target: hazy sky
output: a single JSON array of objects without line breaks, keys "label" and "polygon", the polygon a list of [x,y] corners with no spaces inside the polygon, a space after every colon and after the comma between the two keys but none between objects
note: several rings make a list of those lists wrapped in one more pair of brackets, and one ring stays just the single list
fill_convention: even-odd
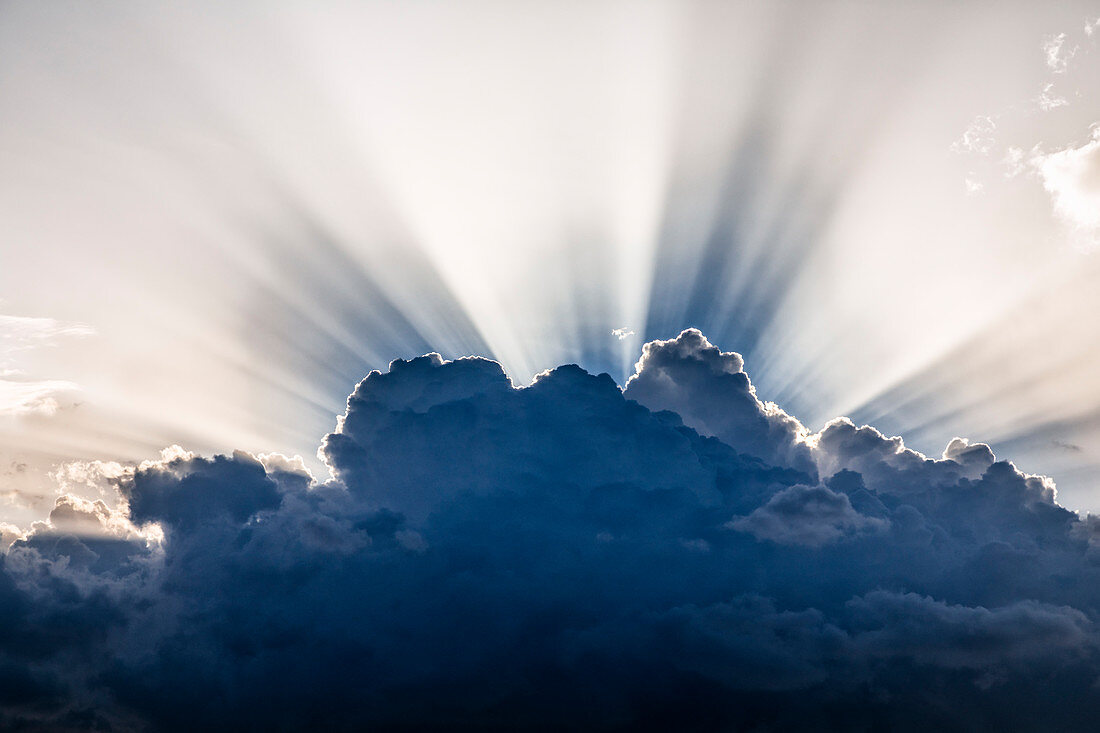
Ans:
[{"label": "hazy sky", "polygon": [[497,358],[517,384],[566,361],[625,381],[644,341],[698,326],[717,346],[742,353],[760,393],[816,429],[838,414],[875,425],[934,455],[956,434],[988,442],[1028,471],[1051,475],[1070,509],[1100,510],[1100,7],[1097,3],[177,3],[6,2],[0,10],[0,519],[21,523],[50,510],[58,462],[75,459],[146,459],[172,443],[200,452],[240,449],[301,454],[309,464],[353,385],[370,370],[429,351]]}]

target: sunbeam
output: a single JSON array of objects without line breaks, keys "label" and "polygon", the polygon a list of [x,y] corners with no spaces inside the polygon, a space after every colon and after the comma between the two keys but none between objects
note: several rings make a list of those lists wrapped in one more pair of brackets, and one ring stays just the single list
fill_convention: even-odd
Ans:
[{"label": "sunbeam", "polygon": [[[4,418],[11,462],[33,449],[40,473],[61,460],[105,456],[138,461],[163,442],[206,451],[225,445],[302,455],[318,471],[312,450],[356,381],[372,369],[429,351],[496,358],[519,386],[555,364],[574,362],[625,383],[643,343],[693,326],[745,356],[761,395],[806,418],[813,429],[844,413],[900,433],[928,452],[956,433],[1010,445],[1038,470],[1065,471],[1070,505],[1093,508],[1100,471],[1094,424],[1099,346],[1093,319],[1072,317],[1091,309],[1092,256],[1066,235],[1044,183],[1054,153],[1081,150],[1100,109],[1084,83],[1071,105],[1027,107],[1037,88],[1096,77],[1090,34],[1051,83],[1035,22],[1076,28],[1081,9],[1018,8],[994,22],[978,7],[671,2],[515,7],[497,2],[299,5],[238,3],[219,8],[114,6],[109,17],[73,2],[48,8],[16,3],[3,9],[0,131],[5,313],[87,322],[96,336],[16,354],[20,395],[38,395],[33,384],[73,386],[54,414]],[[972,119],[990,119],[982,146],[956,144]]]}]

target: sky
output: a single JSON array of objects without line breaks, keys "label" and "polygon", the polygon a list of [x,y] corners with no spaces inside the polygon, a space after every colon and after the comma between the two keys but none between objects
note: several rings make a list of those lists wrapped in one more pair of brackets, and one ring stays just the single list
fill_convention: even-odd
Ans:
[{"label": "sky", "polygon": [[[901,690],[908,664],[927,672],[929,684],[974,683],[985,697],[950,705],[995,728],[994,711],[1041,674],[1061,691],[1018,713],[1038,721],[1067,699],[1091,705],[1084,677],[1100,678],[1089,593],[1100,491],[1100,4],[1094,2],[248,2],[42,2],[0,1],[0,532],[8,549],[0,574],[0,599],[47,615],[10,620],[32,644],[0,640],[0,677],[19,681],[26,699],[0,704],[3,725],[172,729],[174,669],[217,668],[198,710],[227,722],[282,679],[283,653],[357,678],[370,674],[333,651],[350,640],[377,655],[398,687],[374,686],[393,706],[348,710],[344,726],[397,724],[429,690],[441,719],[524,721],[558,696],[584,707],[577,659],[662,674],[675,667],[680,685],[640,712],[650,685],[625,673],[606,677],[621,717],[591,718],[600,730],[676,712],[695,694],[717,721],[798,727],[764,703],[828,706],[845,723],[864,684],[884,695],[858,722],[894,723],[929,704],[924,689]],[[439,611],[451,599],[488,598],[464,623],[515,623],[530,666],[510,669],[490,642]],[[467,653],[471,685],[510,671],[537,687],[482,697],[428,671]],[[284,715],[304,726],[316,705],[348,704],[336,683],[287,695]],[[292,577],[316,569],[301,607],[283,606],[259,577]],[[694,590],[660,577],[628,592],[615,584],[639,572],[628,554],[696,580]],[[986,633],[994,659],[950,648],[915,653],[927,639]],[[385,613],[407,602],[424,642],[401,667],[403,628]],[[271,610],[263,629],[228,633],[249,604]],[[375,635],[347,636],[354,609],[365,604],[380,625]],[[66,658],[82,653],[118,656],[121,667],[66,666]],[[392,595],[368,602],[343,588],[393,581]],[[731,577],[720,562],[758,563],[773,579]],[[574,554],[543,561],[520,529]],[[1043,644],[1082,665],[1050,671]],[[514,582],[516,574],[554,585],[544,596]],[[210,607],[197,589],[236,589]],[[810,565],[838,589],[806,586]],[[216,553],[239,553],[234,571],[216,567]],[[619,511],[639,518],[630,528],[606,519]],[[333,603],[329,615],[311,620],[306,609]],[[613,587],[589,605],[593,582]],[[932,567],[906,557],[927,547]]]}]

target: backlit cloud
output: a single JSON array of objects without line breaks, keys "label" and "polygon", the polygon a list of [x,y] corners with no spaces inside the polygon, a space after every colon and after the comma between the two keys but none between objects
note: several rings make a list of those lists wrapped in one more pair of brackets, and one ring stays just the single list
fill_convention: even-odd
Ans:
[{"label": "backlit cloud", "polygon": [[243,453],[204,458],[177,447],[139,465],[87,461],[57,474],[62,490],[48,519],[28,528],[0,527],[7,550],[0,563],[0,669],[7,684],[0,705],[1,727],[43,730],[217,730],[310,728],[405,730],[555,727],[588,730],[813,729],[825,714],[839,729],[1036,728],[1089,731],[1100,710],[1092,683],[1100,673],[1098,525],[1057,506],[1050,481],[1021,473],[983,444],[955,438],[935,460],[874,429],[839,418],[813,435],[779,408],[757,398],[739,354],[719,350],[696,330],[673,339],[648,343],[625,394],[610,378],[567,365],[541,374],[529,387],[515,389],[496,361],[423,356],[368,375],[349,398],[346,411],[320,450],[335,478],[314,479],[297,458]]},{"label": "backlit cloud", "polygon": [[1046,190],[1050,194],[1055,215],[1072,231],[1078,242],[1094,247],[1100,234],[1100,125],[1093,125],[1091,139],[1082,145],[1069,147],[1046,154],[1036,154],[1031,160],[1031,164],[1038,173]]}]

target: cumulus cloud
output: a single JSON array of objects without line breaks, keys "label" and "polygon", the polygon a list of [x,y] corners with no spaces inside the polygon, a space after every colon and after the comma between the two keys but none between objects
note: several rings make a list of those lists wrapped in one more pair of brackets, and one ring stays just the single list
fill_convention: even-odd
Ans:
[{"label": "cumulus cloud", "polygon": [[617,328],[612,330],[612,335],[616,336],[620,341],[624,340],[629,337],[635,335],[635,331],[624,328]]},{"label": "cumulus cloud", "polygon": [[293,457],[239,453],[206,458],[175,447],[139,466],[87,461],[57,473],[62,492],[48,519],[27,529],[0,527],[10,548],[0,562],[0,728],[42,730],[558,729],[643,730],[818,729],[823,719],[836,729],[1091,729],[1100,709],[1093,683],[1100,675],[1095,609],[1100,607],[1100,528],[1057,506],[1049,480],[1023,474],[982,444],[955,438],[935,460],[909,450],[902,440],[840,418],[813,435],[792,417],[757,397],[738,354],[719,350],[695,330],[647,346],[625,393],[610,378],[567,365],[544,373],[530,386],[516,389],[495,361],[423,356],[366,376],[320,450],[333,478],[318,481]]},{"label": "cumulus cloud", "polygon": [[1100,125],[1093,125],[1091,139],[1083,145],[1073,146],[1046,154],[1037,153],[1031,159],[1031,164],[1038,173],[1046,190],[1050,194],[1055,214],[1083,244],[1095,245],[1100,234]]},{"label": "cumulus cloud", "polygon": [[711,343],[696,329],[687,329],[674,339],[647,343],[626,386],[625,395],[654,410],[673,410],[698,432],[716,437],[734,447],[776,465],[788,465],[801,470],[812,470],[813,464],[803,440],[808,432],[800,422],[773,403],[760,400],[745,370],[742,357],[734,352],[723,352]]},{"label": "cumulus cloud", "polygon": [[824,486],[795,485],[777,492],[766,503],[747,516],[733,520],[729,526],[737,530],[747,532],[759,539],[780,543],[818,547],[862,531],[885,528],[888,524],[887,520],[863,515],[856,511],[845,494],[834,492]]}]

